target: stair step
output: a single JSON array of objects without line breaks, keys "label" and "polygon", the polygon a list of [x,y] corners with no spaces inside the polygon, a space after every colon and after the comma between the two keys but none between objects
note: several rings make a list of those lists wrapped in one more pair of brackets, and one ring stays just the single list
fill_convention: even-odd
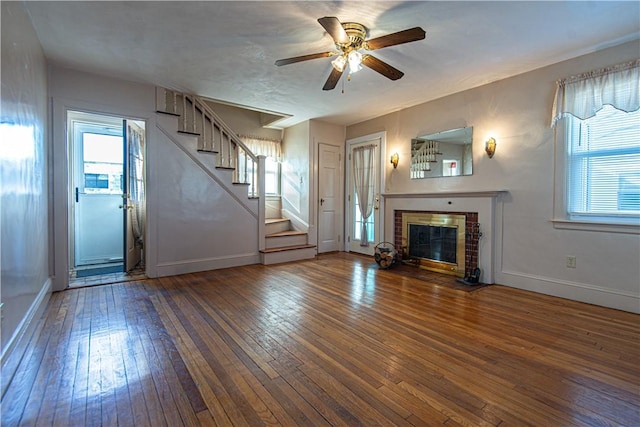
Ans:
[{"label": "stair step", "polygon": [[276,232],[266,235],[266,237],[276,237],[289,236],[306,235],[306,233],[301,231],[293,230],[288,230],[284,231]]},{"label": "stair step", "polygon": [[261,250],[262,265],[268,265],[316,258],[316,247],[313,245],[298,245],[284,248],[270,249]]},{"label": "stair step", "polygon": [[181,115],[177,113],[170,112],[158,110],[156,110],[156,113],[168,115],[176,117],[181,117]]},{"label": "stair step", "polygon": [[306,245],[308,241],[307,238],[307,233],[297,231],[293,230],[288,230],[284,231],[281,231],[269,234],[266,235],[265,244],[265,249],[272,249],[284,247],[290,247],[297,246]]},{"label": "stair step", "polygon": [[290,220],[285,218],[274,218],[270,219],[265,219],[265,234],[270,235],[275,233],[287,231],[291,230]]},{"label": "stair step", "polygon": [[196,132],[187,131],[183,130],[179,130],[176,132],[183,134],[191,135],[200,136],[200,133]]},{"label": "stair step", "polygon": [[303,245],[296,245],[273,248],[266,249],[259,251],[262,253],[274,253],[278,252],[291,251],[299,249],[307,249],[314,248],[317,246],[309,244],[305,244]]},{"label": "stair step", "polygon": [[290,220],[286,218],[270,218],[265,220],[265,223],[268,224],[283,222],[287,222]]}]

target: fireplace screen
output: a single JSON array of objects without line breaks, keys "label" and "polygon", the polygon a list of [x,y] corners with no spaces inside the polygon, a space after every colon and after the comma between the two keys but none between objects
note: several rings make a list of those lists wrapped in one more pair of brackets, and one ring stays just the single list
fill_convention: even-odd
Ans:
[{"label": "fireplace screen", "polygon": [[408,253],[409,257],[426,259],[454,264],[456,264],[457,236],[457,228],[453,227],[434,226],[417,224],[409,224]]},{"label": "fireplace screen", "polygon": [[412,260],[419,266],[426,269],[456,275],[464,278],[465,270],[466,219],[464,214],[451,213],[413,212],[402,212],[401,242],[407,258]]}]

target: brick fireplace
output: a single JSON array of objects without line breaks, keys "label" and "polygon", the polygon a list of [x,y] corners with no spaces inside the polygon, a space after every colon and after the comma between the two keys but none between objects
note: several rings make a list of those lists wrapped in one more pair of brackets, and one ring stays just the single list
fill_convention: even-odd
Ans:
[{"label": "brick fireplace", "polygon": [[496,255],[501,253],[502,227],[504,203],[508,198],[508,192],[503,190],[488,191],[480,190],[450,191],[440,189],[440,191],[416,193],[383,193],[383,203],[380,208],[385,220],[384,236],[400,250],[403,245],[402,240],[402,212],[422,212],[461,215],[465,215],[465,235],[469,232],[470,224],[479,224],[482,235],[478,242],[477,246],[465,241],[465,262],[464,272],[465,277],[472,273],[476,266],[481,270],[480,282],[487,284],[495,283],[495,270],[500,267],[496,262]]},{"label": "brick fireplace", "polygon": [[478,265],[478,250],[469,237],[473,231],[474,223],[477,227],[478,217],[478,212],[455,212],[404,210],[394,210],[394,244],[405,261],[415,264],[419,267],[460,277],[468,277]]}]

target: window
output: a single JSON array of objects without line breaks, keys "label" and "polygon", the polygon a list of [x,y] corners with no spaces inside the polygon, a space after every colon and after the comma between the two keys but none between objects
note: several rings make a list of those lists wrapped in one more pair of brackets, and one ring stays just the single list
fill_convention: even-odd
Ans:
[{"label": "window", "polygon": [[640,233],[640,135],[640,59],[571,77],[559,81],[553,106],[552,127],[558,124],[556,152],[556,186],[554,217],[554,224],[559,228],[585,229]]},{"label": "window", "polygon": [[442,176],[456,176],[460,175],[460,173],[458,169],[458,161],[454,159],[450,160],[443,159],[442,162]]},{"label": "window", "polygon": [[[280,163],[268,156],[265,160],[265,195],[272,196],[276,196],[280,195]],[[253,162],[249,161],[247,165],[247,176],[250,177],[254,174]],[[244,169],[244,158],[240,157],[241,164],[240,168]],[[252,193],[252,188],[250,186],[249,193]]]},{"label": "window", "polygon": [[[282,157],[281,152],[281,144],[280,140],[276,140],[255,136],[238,135],[242,141],[253,154],[258,155],[263,155],[266,157],[265,162],[265,194],[271,196],[276,196],[280,194],[280,161]],[[253,167],[250,163],[248,166],[248,175],[253,174]]]},{"label": "window", "polygon": [[280,195],[279,181],[280,183],[280,163],[275,160],[271,157],[267,157],[265,160],[265,191],[266,195]]},{"label": "window", "polygon": [[85,181],[85,188],[90,189],[88,188],[95,189],[107,189],[109,186],[109,175],[105,174],[84,173]]},{"label": "window", "polygon": [[591,216],[607,217],[640,216],[640,110],[628,113],[616,109],[606,104],[595,116],[582,120],[571,116],[567,118],[567,210],[570,219],[587,218]]}]

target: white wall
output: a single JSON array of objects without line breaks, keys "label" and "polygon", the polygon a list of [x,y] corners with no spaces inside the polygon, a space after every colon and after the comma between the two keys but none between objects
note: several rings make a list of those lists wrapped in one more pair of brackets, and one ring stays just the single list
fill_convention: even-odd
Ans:
[{"label": "white wall", "polygon": [[310,223],[309,208],[310,153],[309,134],[309,120],[293,126],[284,130],[282,150],[283,154],[283,160],[281,170],[281,179],[282,209],[290,216],[294,217],[307,225]]},{"label": "white wall", "polygon": [[[47,86],[46,61],[36,35],[21,2],[1,2],[1,9],[1,77],[0,174],[0,204],[1,210],[0,229],[1,233],[0,290],[2,301],[1,344],[3,365],[6,357],[16,343],[20,333],[24,332],[29,321],[48,298],[50,291],[48,251],[49,241],[47,138]],[[12,374],[3,366],[2,387],[3,391]]]},{"label": "white wall", "polygon": [[[255,263],[259,262],[258,246],[257,205],[246,209],[241,203],[243,196],[246,202],[258,202],[248,200],[246,186],[237,186],[238,194],[231,193],[222,185],[226,182],[231,186],[232,171],[223,169],[215,171],[211,154],[197,152],[196,137],[175,134],[176,128],[157,133],[148,167],[155,172],[153,181],[156,187],[154,203],[156,225],[150,232],[156,236],[157,261],[154,276],[166,276]],[[179,139],[192,139],[191,144],[182,145],[187,149],[181,150]],[[208,159],[211,163],[209,167],[201,168],[194,163],[198,160],[204,164]]]},{"label": "white wall", "polygon": [[[400,155],[400,165],[395,172],[387,161],[385,193],[421,193],[486,191],[506,189],[509,193],[501,198],[502,208],[496,234],[501,239],[496,244],[497,252],[493,261],[496,283],[640,313],[640,271],[638,267],[640,256],[640,237],[636,234],[614,233],[555,229],[552,222],[554,194],[554,132],[550,127],[551,108],[555,91],[555,81],[564,77],[637,58],[640,44],[636,41],[553,65],[347,127],[347,139],[387,130],[387,159],[396,150]],[[473,125],[473,175],[468,177],[439,178],[416,180],[409,180],[410,140],[416,136]],[[490,135],[497,139],[497,151],[492,160],[484,154],[484,143]],[[577,269],[566,268],[566,255],[577,256]],[[384,228],[388,230],[394,211],[386,210]],[[434,199],[424,199],[423,207],[433,203]]]}]

